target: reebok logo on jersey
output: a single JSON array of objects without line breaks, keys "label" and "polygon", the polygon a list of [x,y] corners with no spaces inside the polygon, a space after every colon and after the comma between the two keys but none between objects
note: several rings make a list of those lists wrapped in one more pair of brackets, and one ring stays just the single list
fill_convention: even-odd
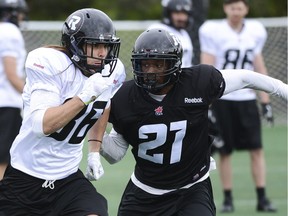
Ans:
[{"label": "reebok logo on jersey", "polygon": [[44,66],[40,65],[36,63],[34,63],[33,66],[40,67],[38,68],[44,69]]},{"label": "reebok logo on jersey", "polygon": [[184,98],[184,103],[189,103],[187,104],[194,103],[203,103],[203,98],[199,97],[201,98]]}]

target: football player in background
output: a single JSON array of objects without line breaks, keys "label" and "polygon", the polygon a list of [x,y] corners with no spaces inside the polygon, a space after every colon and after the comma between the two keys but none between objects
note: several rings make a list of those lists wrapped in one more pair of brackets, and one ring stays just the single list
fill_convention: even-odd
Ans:
[{"label": "football player in background", "polygon": [[25,75],[24,74],[24,64],[26,56],[25,43],[21,32],[19,26],[24,18],[28,8],[25,0],[0,0],[0,75],[0,129],[0,181],[2,178],[6,168],[10,161],[10,157],[9,150],[13,141],[18,133],[21,125],[22,119],[21,113],[23,105],[21,95],[23,91]]},{"label": "football player in background", "polygon": [[[266,171],[264,155],[261,137],[261,124],[258,110],[256,93],[251,89],[243,89],[223,96],[212,105],[212,111],[216,118],[219,131],[224,143],[223,147],[219,148],[220,158],[219,166],[221,183],[223,188],[224,198],[221,212],[233,212],[234,210],[232,191],[232,177],[231,156],[234,149],[241,150],[249,150],[251,161],[251,169],[257,195],[257,211],[271,212],[275,212],[276,209],[267,198],[265,193],[266,181],[265,177]],[[254,20],[244,20],[249,11],[248,0],[224,0],[223,8],[227,18],[219,22],[220,21],[207,21],[200,27],[201,57],[201,63],[213,65],[218,69],[244,69],[251,70],[267,75],[267,70],[261,53],[267,37],[266,31],[262,24]],[[269,95],[264,92],[259,92],[264,117],[273,125],[273,120],[272,109],[270,103]]]},{"label": "football player in background", "polygon": [[[212,189],[209,172],[215,168],[215,161],[210,156],[210,149],[212,140],[209,136],[208,123],[208,110],[211,103],[222,96],[239,89],[246,88],[253,88],[262,90],[281,97],[287,100],[288,94],[288,86],[281,81],[249,70],[218,70],[212,66],[206,65],[199,65],[181,69],[182,49],[179,39],[173,34],[162,29],[151,29],[143,32],[136,40],[132,53],[132,63],[134,79],[124,83],[112,98],[109,120],[113,126],[110,133],[104,135],[100,153],[111,163],[117,162],[123,158],[130,143],[132,153],[136,162],[135,168],[130,180],[123,194],[118,211],[118,216],[137,215],[143,215],[156,216],[161,215],[170,216],[174,215],[193,216],[212,216],[216,215]],[[101,142],[91,142],[94,149],[99,148]],[[108,120],[108,114],[104,113],[106,117],[99,120]],[[101,141],[102,137],[94,137]],[[100,131],[102,127],[95,131]]]},{"label": "football player in background", "polygon": [[[4,177],[0,183],[0,215],[99,215],[103,216],[108,215],[107,201],[88,180],[79,169],[79,165],[82,158],[82,150],[85,136],[88,132],[88,142],[96,142],[88,130],[94,127],[98,120],[109,106],[112,94],[125,79],[125,68],[118,58],[120,44],[120,40],[115,34],[115,30],[111,20],[106,14],[99,10],[90,8],[84,8],[76,11],[70,15],[64,23],[62,31],[62,46],[52,45],[38,48],[32,51],[28,55],[25,66],[27,78],[22,96],[24,101],[24,113],[22,125],[19,134],[13,143],[10,151],[11,155],[11,166],[7,167]],[[90,165],[97,166],[97,162],[100,158],[99,153],[89,154]],[[103,173],[102,167],[97,167],[99,172],[90,174],[97,180]]]},{"label": "football player in background", "polygon": [[163,29],[167,31],[171,32],[179,38],[182,44],[183,49],[182,66],[183,68],[192,66],[193,51],[193,47],[191,39],[186,29],[188,27],[192,10],[192,5],[191,0],[163,0],[161,1],[163,12],[163,18],[161,22],[150,25],[148,29],[159,28]]}]

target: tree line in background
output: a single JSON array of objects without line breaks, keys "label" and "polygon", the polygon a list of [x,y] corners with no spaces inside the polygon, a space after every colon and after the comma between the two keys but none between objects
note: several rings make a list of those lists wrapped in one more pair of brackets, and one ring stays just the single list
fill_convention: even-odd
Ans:
[{"label": "tree line in background", "polygon": [[[68,0],[26,0],[30,10],[29,15],[29,20],[64,20],[69,14],[78,9],[82,8],[91,7],[99,9],[106,13],[114,20],[159,20],[162,16],[161,0]],[[287,16],[287,0],[250,0],[250,11],[248,17],[280,17]],[[208,18],[211,19],[223,18],[224,14],[222,8],[222,0],[209,0],[209,9]]]}]

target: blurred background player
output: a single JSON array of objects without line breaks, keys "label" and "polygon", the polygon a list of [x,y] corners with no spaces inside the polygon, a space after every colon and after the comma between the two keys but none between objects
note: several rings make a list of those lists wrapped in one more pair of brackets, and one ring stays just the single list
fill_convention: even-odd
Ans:
[{"label": "blurred background player", "polygon": [[163,9],[163,17],[162,22],[153,24],[147,29],[151,29],[158,28],[163,29],[172,33],[178,37],[182,45],[183,49],[182,64],[182,68],[184,68],[192,66],[193,51],[193,47],[191,39],[186,29],[188,27],[192,10],[192,5],[191,0],[162,0],[161,2]]},{"label": "blurred background player", "polygon": [[[257,195],[257,211],[271,212],[275,212],[276,209],[267,198],[265,193],[266,179],[265,180],[266,172],[264,153],[262,148],[261,131],[261,125],[259,113],[257,105],[257,97],[255,92],[250,89],[244,89],[229,94],[222,97],[212,105],[212,110],[217,120],[217,124],[224,141],[224,146],[219,149],[220,157],[219,169],[221,182],[223,187],[224,197],[222,212],[230,212],[234,211],[232,192],[232,178],[231,155],[234,149],[241,150],[247,150],[250,152],[251,164],[251,169]],[[201,63],[213,65],[219,69],[246,69],[253,70],[266,75],[267,71],[265,65],[262,54],[262,50],[267,37],[266,31],[262,24],[256,21],[252,21],[245,20],[245,16],[249,13],[248,0],[224,0],[223,8],[227,18],[221,21],[208,21],[200,27]],[[273,118],[269,95],[263,92],[258,92],[261,100],[263,116],[273,125]]]},{"label": "blurred background player", "polygon": [[24,85],[24,63],[26,56],[25,43],[19,27],[20,23],[25,17],[28,8],[25,0],[0,0],[0,99],[0,155],[0,179],[2,179],[5,170],[10,160],[9,150],[13,141],[18,133],[22,122],[21,110],[23,105],[21,95]]}]

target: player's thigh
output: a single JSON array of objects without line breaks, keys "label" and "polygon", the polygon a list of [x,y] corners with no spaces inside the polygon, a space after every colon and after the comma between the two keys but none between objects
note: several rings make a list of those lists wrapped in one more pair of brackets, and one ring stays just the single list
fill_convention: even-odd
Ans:
[{"label": "player's thigh", "polygon": [[238,111],[238,124],[236,125],[238,133],[235,134],[235,148],[241,150],[249,150],[262,148],[261,133],[261,125],[259,111],[257,106],[256,101],[252,100],[252,101],[237,102],[239,103],[237,113]]},{"label": "player's thigh", "polygon": [[[95,215],[108,216],[108,206],[106,198],[100,194],[89,180],[85,178],[82,172],[79,169],[78,172],[74,174],[67,179],[58,186],[59,191],[57,195],[57,202],[55,205],[55,215],[67,216],[90,215]],[[57,185],[55,183],[55,189],[57,189]]]},{"label": "player's thigh", "polygon": [[211,183],[210,178],[208,178],[202,182],[198,183],[194,185],[186,191],[183,192],[187,195],[183,195],[183,200],[180,201],[178,205],[180,206],[178,216],[214,216],[216,215],[216,209],[214,201],[213,192]]},{"label": "player's thigh", "polygon": [[123,194],[118,210],[118,216],[147,216],[145,215],[153,216],[157,216],[162,215],[169,216],[176,215],[177,211],[177,205],[178,201],[181,197],[175,192],[169,193],[162,195],[154,195],[146,192],[134,185],[130,179],[127,185]]}]

